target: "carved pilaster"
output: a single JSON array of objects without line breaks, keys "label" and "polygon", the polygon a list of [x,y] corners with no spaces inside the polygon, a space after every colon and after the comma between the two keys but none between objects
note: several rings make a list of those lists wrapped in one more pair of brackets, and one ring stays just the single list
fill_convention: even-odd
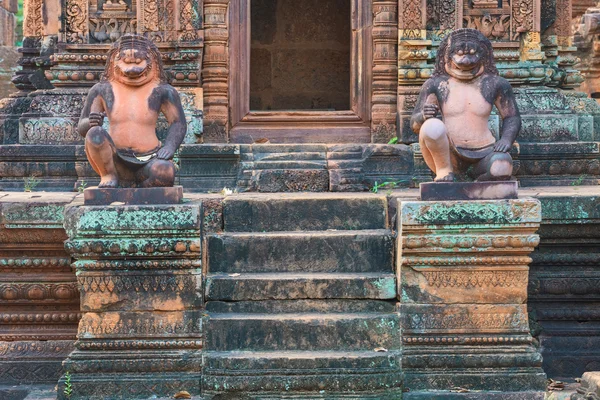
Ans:
[{"label": "carved pilaster", "polygon": [[540,241],[536,234],[541,218],[541,207],[539,201],[532,199],[515,200],[493,201],[400,202],[398,226],[401,233],[399,244],[402,253],[399,274],[404,357],[405,391],[411,393],[432,391],[460,387],[483,392],[478,395],[486,399],[485,391],[497,391],[505,393],[497,398],[543,399],[546,385],[546,377],[541,367],[542,356],[532,343],[526,305],[529,255]]},{"label": "carved pilaster", "polygon": [[[412,141],[412,133],[408,123],[414,103],[415,97],[418,93],[423,82],[431,76],[432,69],[426,64],[431,57],[429,47],[432,41],[427,38],[427,27],[428,19],[427,10],[442,5],[441,3],[428,3],[424,0],[400,0],[398,18],[398,94],[397,107],[399,118],[398,136],[402,142],[408,143]],[[453,17],[437,16],[447,21]],[[452,4],[446,1],[446,5]]]},{"label": "carved pilaster", "polygon": [[397,19],[398,6],[397,1],[381,0],[373,0],[373,13],[374,17],[372,33],[373,39],[373,70],[372,120],[371,124],[372,142],[377,143],[386,143],[395,135],[396,129],[397,76],[397,36],[398,32]]},{"label": "carved pilaster", "polygon": [[204,0],[205,53],[202,72],[203,82],[205,111],[205,121],[204,142],[220,142],[227,141],[228,121],[228,42],[229,36],[227,20],[228,14],[229,0]]},{"label": "carved pilaster", "polygon": [[43,0],[25,0],[23,8],[23,35],[26,37],[41,37],[44,33],[44,25],[42,17],[42,12]]},{"label": "carved pilaster", "polygon": [[89,17],[88,2],[87,0],[66,0],[64,14],[64,20],[65,26],[63,31],[65,36],[62,41],[69,43],[87,43],[88,39],[88,21]]},{"label": "carved pilaster", "polygon": [[83,314],[79,325],[77,346],[63,365],[72,375],[73,395],[67,396],[64,391],[65,378],[60,378],[58,394],[60,400],[112,398],[130,398],[132,393],[141,398],[170,396],[184,390],[196,396],[200,390],[202,335],[202,308],[200,236],[201,206],[197,203],[184,205],[130,206],[69,206],[65,212],[65,225],[69,239],[64,246],[76,259],[74,264],[81,293],[81,309]]}]

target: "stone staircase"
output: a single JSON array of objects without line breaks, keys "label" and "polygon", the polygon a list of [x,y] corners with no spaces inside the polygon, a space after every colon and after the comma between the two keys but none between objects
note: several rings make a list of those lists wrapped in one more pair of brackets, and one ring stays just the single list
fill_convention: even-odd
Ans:
[{"label": "stone staircase", "polygon": [[388,223],[386,197],[371,195],[306,195],[287,195],[230,197],[223,202],[224,233],[207,236],[207,273],[205,289],[206,302],[203,392],[206,398],[259,399],[279,398],[376,399],[399,398],[401,384],[400,331],[396,300],[396,281],[394,273],[394,239]]}]

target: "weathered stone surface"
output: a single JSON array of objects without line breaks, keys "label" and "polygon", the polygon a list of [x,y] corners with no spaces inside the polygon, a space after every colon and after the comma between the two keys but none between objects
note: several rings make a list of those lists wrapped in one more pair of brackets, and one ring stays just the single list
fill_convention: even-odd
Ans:
[{"label": "weathered stone surface", "polygon": [[[348,393],[345,398],[351,393],[368,391],[372,395],[377,395],[377,391],[382,391],[378,395],[383,396],[393,391],[389,389],[401,385],[401,376],[396,372],[400,366],[400,360],[397,355],[375,352],[312,352],[304,351],[298,352],[287,351],[283,352],[254,352],[249,355],[242,352],[230,352],[214,353],[205,366],[207,370],[229,370],[237,372],[237,376],[233,375],[225,379],[213,377],[209,375],[205,377],[205,384],[217,391],[226,390],[243,392],[314,392],[315,388],[329,388],[326,393],[337,392]],[[262,371],[282,371],[280,375],[274,375],[272,380],[264,380]],[[365,375],[341,372],[345,370],[357,371],[370,370],[371,374]],[[295,371],[296,376],[285,375],[285,370]]]},{"label": "weathered stone surface", "polygon": [[84,190],[84,205],[110,205],[113,203],[121,203],[125,205],[171,204],[178,204],[182,202],[183,198],[183,186],[176,186],[172,187],[136,188],[90,188]]},{"label": "weathered stone surface", "polygon": [[234,277],[227,275],[213,275],[206,280],[206,294],[207,300],[222,300],[227,301],[277,299],[306,299],[349,298],[396,299],[396,282],[394,274],[334,274],[287,274],[283,275],[275,273],[271,274],[252,273]]},{"label": "weathered stone surface", "polygon": [[226,233],[219,235],[212,235],[207,238],[211,251],[208,255],[208,264],[211,271],[217,273],[275,273],[279,272],[296,273],[308,272],[317,273],[331,273],[386,272],[393,259],[393,239],[387,230],[363,231],[315,232],[255,233]]},{"label": "weathered stone surface", "polygon": [[74,256],[78,281],[82,294],[82,319],[79,325],[77,348],[64,363],[66,370],[71,372],[70,381],[73,386],[73,394],[69,397],[64,394],[65,375],[59,381],[59,399],[147,398],[153,396],[170,396],[182,390],[198,395],[200,391],[202,332],[201,224],[202,212],[200,204],[192,202],[184,205],[108,206],[82,206],[75,203],[65,210],[65,225],[69,238],[64,247]]},{"label": "weathered stone surface", "polygon": [[542,359],[538,350],[533,347],[525,306],[529,255],[540,241],[535,232],[541,219],[540,202],[532,199],[516,200],[424,202],[400,201],[398,229],[402,232],[399,238],[401,301],[400,311],[403,334],[403,368],[405,375],[405,390],[409,389],[411,399],[424,399],[434,391],[446,391],[436,394],[437,398],[460,399],[449,390],[458,387],[473,391],[496,392],[499,399],[510,399],[525,395],[542,399],[545,389],[546,377],[541,368]]},{"label": "weathered stone surface", "polygon": [[328,191],[329,187],[329,173],[325,170],[262,170],[257,173],[256,186],[259,192],[321,192]]},{"label": "weathered stone surface", "polygon": [[63,242],[66,238],[63,226],[63,207],[74,199],[75,194],[47,194],[43,196],[27,193],[2,193],[0,197],[0,322],[0,384],[26,384],[55,383],[63,372],[62,361],[73,348],[79,319],[79,294],[74,274],[71,270],[70,258],[64,250]]},{"label": "weathered stone surface", "polygon": [[511,199],[516,199],[518,196],[517,190],[519,184],[515,181],[507,182],[439,182],[421,183],[420,188],[421,200],[425,201],[448,200],[488,200]]},{"label": "weathered stone surface", "polygon": [[396,310],[396,281],[393,271],[393,235],[387,228],[385,198],[367,195],[348,203],[344,196],[289,195],[285,196],[250,196],[228,197],[224,202],[224,233],[207,236],[208,259],[206,287],[207,313],[204,323],[206,338],[203,377],[203,393],[256,398],[280,398],[288,395],[297,398],[396,398],[400,394],[402,382],[400,363],[400,323]]},{"label": "weathered stone surface", "polygon": [[363,197],[354,199],[342,196],[290,196],[274,195],[268,202],[250,197],[225,199],[224,204],[225,230],[231,232],[291,231],[304,230],[317,230],[340,229],[346,230],[379,229],[386,228],[386,216],[385,197]]},{"label": "weathered stone surface", "polygon": [[581,380],[581,387],[577,389],[577,393],[571,396],[571,400],[596,400],[600,398],[600,372],[586,372],[583,376]]}]

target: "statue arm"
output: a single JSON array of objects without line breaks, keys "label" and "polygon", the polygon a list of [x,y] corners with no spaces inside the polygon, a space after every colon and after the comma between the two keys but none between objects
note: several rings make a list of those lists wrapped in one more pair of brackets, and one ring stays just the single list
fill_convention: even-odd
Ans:
[{"label": "statue arm", "polygon": [[411,127],[416,134],[419,134],[421,127],[426,120],[435,116],[439,110],[438,102],[435,93],[436,82],[429,78],[424,84],[422,88],[416,105],[411,118]]},{"label": "statue arm", "polygon": [[184,112],[178,92],[171,86],[167,86],[163,95],[163,99],[161,107],[161,111],[165,116],[170,124],[167,137],[165,140],[164,145],[157,154],[158,158],[165,159],[172,159],[176,151],[183,141],[187,131],[187,124]]},{"label": "statue arm", "polygon": [[501,152],[509,152],[521,128],[521,119],[514,93],[510,84],[505,78],[499,78],[498,89],[498,93],[495,104],[502,118],[502,125],[500,139],[496,144],[494,150]]},{"label": "statue arm", "polygon": [[[90,89],[80,116],[77,128],[80,135],[84,137],[92,126],[102,126],[102,118],[99,118],[97,114],[105,111],[104,102],[97,84]],[[93,114],[91,120],[90,119],[90,114]]]}]

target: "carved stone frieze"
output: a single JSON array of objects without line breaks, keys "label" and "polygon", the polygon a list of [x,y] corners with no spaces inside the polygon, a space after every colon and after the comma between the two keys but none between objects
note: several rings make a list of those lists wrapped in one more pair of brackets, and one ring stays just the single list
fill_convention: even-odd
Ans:
[{"label": "carved stone frieze", "polygon": [[73,272],[70,267],[71,258],[64,252],[62,243],[66,237],[62,223],[64,205],[73,199],[74,195],[51,195],[42,200],[31,195],[17,193],[4,196],[0,209],[0,312],[0,384],[21,384],[54,383],[62,373],[62,361],[73,348],[79,317],[79,293]]},{"label": "carved stone frieze", "polygon": [[65,36],[64,40],[68,43],[79,44],[87,42],[88,38],[88,20],[89,16],[88,9],[88,0],[66,0],[64,12],[65,18]]}]

